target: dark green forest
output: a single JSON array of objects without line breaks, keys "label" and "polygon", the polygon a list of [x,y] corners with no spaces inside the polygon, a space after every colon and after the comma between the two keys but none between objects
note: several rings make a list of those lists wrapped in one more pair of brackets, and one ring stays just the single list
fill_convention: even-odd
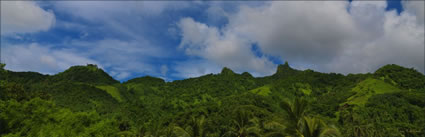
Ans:
[{"label": "dark green forest", "polygon": [[323,73],[312,70],[295,70],[286,63],[278,66],[276,73],[270,76],[260,77],[255,77],[246,72],[239,74],[227,68],[223,68],[220,74],[210,74],[195,78],[166,82],[162,79],[149,76],[135,78],[122,83],[114,79],[95,65],[77,66],[71,67],[65,71],[54,75],[45,75],[35,72],[16,72],[5,69],[5,64],[0,65],[0,136],[11,137],[19,136],[40,137],[108,136],[115,137],[239,137],[281,137],[285,136],[302,137],[324,137],[329,136],[362,137],[370,136],[385,137],[408,137],[425,136],[425,76],[421,73],[412,68],[407,68],[393,64],[383,66],[373,73],[344,75],[335,73]]}]

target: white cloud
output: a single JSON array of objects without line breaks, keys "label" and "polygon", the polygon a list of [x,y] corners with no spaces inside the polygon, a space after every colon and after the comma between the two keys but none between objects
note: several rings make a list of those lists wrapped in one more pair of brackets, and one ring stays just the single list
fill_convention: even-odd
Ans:
[{"label": "white cloud", "polygon": [[27,45],[7,45],[3,47],[4,59],[6,66],[6,68],[11,70],[18,71],[33,71],[40,72],[46,74],[52,74],[60,72],[72,66],[76,65],[97,64],[101,64],[93,60],[86,57],[81,56],[75,53],[64,50],[58,49],[59,50],[51,49],[46,46],[42,46],[36,43],[32,43]]},{"label": "white cloud", "polygon": [[425,4],[424,6],[425,1],[418,1],[408,0],[402,0],[403,8],[408,12],[412,14],[416,15],[416,19],[418,22],[419,23],[424,24],[424,15],[425,13],[424,8]]},{"label": "white cloud", "polygon": [[307,2],[293,1],[283,1],[281,2],[273,2],[261,7],[244,7],[237,13],[230,17],[230,22],[227,28],[246,37],[254,42],[258,42],[261,49],[264,53],[276,56],[280,56],[285,60],[289,60],[293,62],[316,63],[321,63],[325,60],[329,60],[337,56],[344,42],[344,38],[353,36],[350,34],[355,31],[349,14],[345,12],[348,2],[341,1],[339,2],[327,2],[311,1]]},{"label": "white cloud", "polygon": [[[235,33],[229,31],[223,30],[219,30],[214,27],[210,27],[204,24],[195,21],[191,18],[185,18],[180,21],[178,25],[182,32],[182,41],[179,47],[185,50],[186,54],[201,57],[213,62],[223,67],[228,67],[234,69],[238,71],[251,71],[263,74],[264,75],[271,74],[275,71],[273,69],[274,64],[265,57],[257,57],[251,50],[251,45],[247,39],[242,39]],[[220,34],[224,32],[224,35]]]},{"label": "white cloud", "polygon": [[2,60],[6,63],[7,69],[18,71],[34,71],[49,74],[54,74],[65,70],[74,65],[99,64],[97,65],[100,67],[111,74],[110,75],[119,80],[125,79],[132,75],[135,76],[145,74],[154,75],[158,76],[168,72],[163,68],[160,70],[154,65],[155,61],[159,59],[167,58],[167,50],[156,47],[146,42],[142,43],[135,41],[132,42],[110,39],[90,42],[78,41],[73,41],[69,43],[64,43],[59,49],[57,45],[41,45],[37,43],[14,45],[6,42],[2,42],[3,50]]},{"label": "white cloud", "polygon": [[103,65],[110,73],[111,71],[111,76],[121,80],[133,75],[149,74],[150,75],[161,75],[164,71],[161,69],[156,69],[160,67],[153,65],[157,60],[169,58],[170,53],[168,50],[158,46],[156,46],[140,39],[136,41],[126,41],[114,39],[106,39],[102,40],[89,42],[83,41],[74,41],[65,44],[69,48],[83,56],[91,58],[97,61]]},{"label": "white cloud", "polygon": [[[23,63],[32,58],[19,58],[13,59],[20,65],[16,66],[7,62],[7,66],[15,66],[16,70],[37,71],[45,73],[54,73],[65,70],[70,64],[74,64],[80,59],[75,57],[76,55],[83,58],[95,60],[97,64],[104,66],[106,71],[114,73],[110,74],[119,80],[143,74],[158,75],[162,75],[158,66],[154,65],[156,60],[164,58],[169,55],[168,50],[156,45],[145,39],[145,36],[143,20],[145,16],[157,16],[169,8],[179,8],[184,7],[184,4],[173,5],[174,2],[118,2],[68,1],[57,1],[46,3],[50,6],[58,13],[66,16],[68,20],[58,20],[57,27],[63,29],[77,31],[81,34],[78,40],[71,38],[66,38],[60,43],[56,43],[53,45],[38,45],[36,46],[52,54],[51,56],[42,56],[40,61],[45,64],[54,64],[44,66],[41,64],[34,63],[27,66]],[[10,54],[1,55],[6,59],[10,59],[16,57]],[[63,63],[57,60],[65,60],[64,57],[68,57],[67,62]],[[35,2],[30,2],[33,6],[38,6]],[[93,37],[102,38],[99,40],[93,40]],[[55,66],[61,65],[67,67],[59,67],[55,69]],[[24,15],[32,16],[31,14],[23,12]],[[3,22],[3,11],[2,13],[2,24]],[[26,19],[32,17],[22,17]],[[74,56],[69,55],[71,52]],[[51,14],[52,12],[45,12]]]},{"label": "white cloud", "polygon": [[283,61],[295,62],[303,66],[312,66],[320,71],[348,73],[367,72],[373,71],[382,65],[395,63],[409,67],[414,67],[420,71],[424,71],[424,33],[423,22],[417,21],[422,17],[416,12],[421,10],[420,6],[410,8],[416,10],[415,14],[409,10],[398,15],[395,11],[385,11],[386,3],[382,1],[369,2],[361,1],[353,1],[350,5],[349,1],[311,1],[307,2],[293,1],[273,1],[259,7],[252,7],[242,6],[238,12],[228,15],[229,22],[224,28],[220,29],[197,22],[189,18],[182,19],[179,23],[182,30],[182,43],[180,47],[184,48],[187,54],[201,57],[223,66],[230,65],[229,67],[234,69],[239,67],[248,68],[257,72],[261,70],[274,70],[275,65],[271,64],[267,59],[255,57],[250,49],[252,44],[258,44],[263,54],[281,57]]},{"label": "white cloud", "polygon": [[[186,62],[177,62],[176,66],[156,65],[160,59],[169,59],[174,57],[172,50],[147,39],[152,29],[145,26],[151,22],[145,20],[162,15],[163,11],[183,8],[188,6],[191,2],[146,2],[142,1],[130,2],[56,1],[54,5],[55,12],[67,13],[71,15],[68,21],[58,21],[58,27],[69,29],[81,30],[81,38],[89,38],[97,33],[105,34],[104,40],[86,41],[65,40],[61,47],[54,48],[50,45],[40,45],[36,43],[25,45],[6,45],[2,53],[8,68],[19,71],[37,71],[45,73],[55,73],[64,70],[72,65],[91,63],[99,64],[104,67],[117,79],[122,79],[141,74],[145,74],[161,76],[170,75],[177,77],[194,77],[210,73],[219,73],[222,67],[228,67],[238,72],[249,71],[255,76],[268,75],[275,72],[276,64],[271,62],[268,56],[277,56],[298,68],[312,67],[320,71],[329,71],[346,73],[355,72],[370,72],[383,65],[393,63],[415,68],[423,72],[424,46],[423,2],[411,1],[404,1],[403,6],[406,10],[399,15],[394,11],[385,11],[386,2],[375,2],[355,1],[351,3],[344,1],[311,1],[307,2],[291,1],[274,1],[263,4],[243,5],[230,12],[221,6],[212,4],[206,11],[208,24],[196,21],[189,17],[179,20],[177,24],[179,30],[171,28],[167,30],[171,33],[181,33],[182,38],[179,47],[185,54],[190,56]],[[1,18],[2,34],[29,33],[49,30],[55,23],[55,17],[53,12],[45,10],[32,1],[1,1],[2,9]],[[86,25],[72,22],[81,19],[89,21],[91,25]],[[253,44],[258,45],[261,55],[257,55],[252,49]],[[229,24],[220,25],[225,21]]]},{"label": "white cloud", "polygon": [[44,10],[38,6],[35,2],[31,1],[1,1],[1,35],[5,35],[17,33],[32,33],[41,31],[45,31],[52,27],[55,23],[55,17],[53,12]]},{"label": "white cloud", "polygon": [[377,2],[366,4],[362,2],[353,2],[351,9],[351,14],[353,17],[359,31],[344,48],[343,54],[336,59],[330,62],[321,69],[328,71],[336,71],[345,73],[372,72],[378,68],[386,64],[398,64],[403,66],[416,68],[419,71],[424,72],[424,31],[423,24],[418,24],[416,17],[410,13],[404,12],[399,15],[397,15],[396,11],[385,11],[386,6],[382,6],[382,2]]}]

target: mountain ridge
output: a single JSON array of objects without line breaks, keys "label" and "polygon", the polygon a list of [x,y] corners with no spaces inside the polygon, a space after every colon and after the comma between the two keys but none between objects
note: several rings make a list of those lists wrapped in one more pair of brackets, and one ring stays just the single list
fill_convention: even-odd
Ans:
[{"label": "mountain ridge", "polygon": [[[287,63],[278,66],[275,74],[262,77],[253,77],[250,73],[246,72],[239,74],[226,67],[219,74],[209,74],[197,77],[167,82],[160,78],[149,76],[138,77],[124,82],[117,81],[95,65],[75,66],[55,75],[45,75],[35,72],[13,72],[0,67],[0,124],[5,126],[0,126],[0,136],[25,136],[62,135],[89,136],[93,135],[108,136],[166,136],[171,135],[178,136],[184,133],[189,135],[200,134],[201,130],[207,132],[208,136],[225,136],[232,137],[228,133],[237,134],[248,129],[258,129],[256,134],[263,135],[285,132],[290,127],[285,121],[294,120],[286,116],[292,112],[287,108],[302,110],[305,114],[300,116],[306,120],[319,120],[324,127],[337,127],[343,136],[425,136],[425,116],[425,88],[423,84],[425,76],[415,70],[391,64],[383,66],[373,73],[344,75],[336,73],[323,73],[310,70],[295,70]],[[69,130],[73,125],[78,126],[78,130]],[[302,130],[300,126],[295,130]]]},{"label": "mountain ridge", "polygon": [[[99,71],[100,75],[103,75],[107,81],[98,83],[97,84],[111,84],[117,83],[117,81],[122,84],[129,82],[136,79],[152,78],[165,80],[159,77],[151,76],[148,75],[144,76],[136,77],[120,82],[111,76],[101,68],[98,68],[96,64],[88,64],[86,66],[82,65],[72,66],[62,72],[52,75],[46,74],[42,74],[38,72],[30,71],[22,71],[24,72],[18,71],[18,72],[7,70],[3,68],[4,70],[9,71],[18,75],[21,74],[26,73],[34,75],[38,75],[44,77],[52,76],[57,77],[61,75],[74,69],[87,69],[84,71],[88,72],[92,71],[93,72]],[[373,74],[377,76],[385,77],[383,73],[393,73],[399,71],[410,71],[411,75],[416,76],[425,75],[413,68],[409,68],[405,67],[395,64],[387,64],[377,69]],[[285,75],[290,75],[299,72],[303,72],[302,70],[298,70],[291,67],[287,61],[283,64],[279,64],[277,68],[275,73],[271,75],[256,77],[254,78],[271,77],[281,77]],[[212,75],[230,75],[234,74],[243,75],[250,77],[254,77],[248,72],[239,73],[235,73],[234,71],[227,67],[223,67],[220,73]],[[345,76],[359,74],[367,74],[365,73],[351,73],[347,74],[337,73],[332,72],[328,73],[318,72],[310,69],[303,70],[303,71],[314,72],[325,74],[340,74]],[[91,83],[90,81],[84,81],[85,78],[81,79],[77,77],[71,77],[67,79],[69,79],[72,81],[88,82]],[[209,75],[211,74],[206,74],[201,76],[186,78],[188,79],[193,78],[197,78]],[[397,69],[389,69],[394,67]],[[171,80],[167,82],[172,82]],[[180,79],[183,80],[185,79]]]}]

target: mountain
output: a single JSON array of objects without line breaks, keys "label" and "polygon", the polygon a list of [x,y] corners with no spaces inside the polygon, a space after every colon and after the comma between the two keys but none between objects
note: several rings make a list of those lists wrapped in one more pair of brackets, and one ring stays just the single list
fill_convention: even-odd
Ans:
[{"label": "mountain", "polygon": [[[218,74],[210,74],[194,78],[166,82],[162,79],[149,76],[138,77],[122,83],[114,79],[95,65],[75,66],[55,75],[45,75],[35,72],[15,72],[4,69],[4,65],[0,65],[0,136],[7,136],[191,136],[301,136],[297,132],[309,137],[312,130],[318,133],[340,136],[425,136],[425,76],[416,70],[392,64],[381,67],[373,73],[344,75],[335,73],[323,73],[312,70],[298,70],[290,67],[290,63],[286,62],[278,66],[275,74],[263,77],[254,77],[247,72],[239,74],[226,67]],[[311,126],[307,131],[306,126]]]},{"label": "mountain", "polygon": [[220,74],[223,75],[231,76],[236,74],[230,69],[226,67],[224,67],[221,72]]},{"label": "mountain", "polygon": [[425,88],[425,78],[421,73],[417,71],[412,68],[406,68],[393,64],[389,64],[391,65],[386,65],[378,69],[374,74],[375,75],[381,79],[386,81],[392,84],[402,88],[413,89],[421,89]]},{"label": "mountain", "polygon": [[150,76],[143,76],[145,77],[140,77],[132,79],[129,80],[123,83],[124,84],[141,84],[151,86],[160,86],[165,84],[165,81],[162,79]]},{"label": "mountain", "polygon": [[66,81],[79,82],[89,84],[115,84],[120,82],[114,79],[101,69],[96,66],[98,65],[89,64],[86,66],[75,66],[71,67],[63,72],[57,74],[52,77],[53,82],[54,81]]},{"label": "mountain", "polygon": [[298,71],[294,69],[289,66],[288,62],[286,62],[283,64],[278,65],[277,70],[275,74],[272,76],[281,76],[279,77],[290,75],[298,72]]}]

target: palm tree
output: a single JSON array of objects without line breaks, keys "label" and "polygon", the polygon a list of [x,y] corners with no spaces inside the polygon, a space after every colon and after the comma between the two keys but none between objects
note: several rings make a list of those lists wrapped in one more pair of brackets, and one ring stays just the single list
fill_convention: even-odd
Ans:
[{"label": "palm tree", "polygon": [[142,128],[140,129],[139,136],[148,137],[170,137],[172,132],[172,130],[174,126],[164,126],[164,120],[158,119],[154,120],[150,120],[148,123],[144,123],[147,124]]},{"label": "palm tree", "polygon": [[[296,99],[293,103],[285,102],[280,103],[280,107],[286,111],[287,115],[286,119],[287,123],[284,125],[280,125],[281,128],[277,128],[278,130],[275,129],[275,131],[268,134],[265,136],[282,136],[305,137],[323,137],[340,136],[339,131],[334,127],[327,126],[323,121],[317,118],[311,118],[305,116],[305,111],[307,107],[307,101],[303,99]],[[281,130],[283,126],[285,129]]]},{"label": "palm tree", "polygon": [[178,126],[173,126],[173,132],[176,136],[181,137],[191,137],[190,132],[191,131],[185,131],[187,130],[183,128]]},{"label": "palm tree", "polygon": [[175,126],[173,127],[173,131],[176,136],[183,137],[202,137],[206,136],[207,132],[206,127],[205,129],[206,123],[205,117],[206,116],[202,115],[201,116],[197,118],[192,116],[188,126],[186,128],[178,127],[180,126]]},{"label": "palm tree", "polygon": [[304,117],[303,120],[303,127],[298,130],[298,136],[305,137],[333,137],[340,136],[340,134],[338,130],[334,127],[330,127],[325,124],[321,119],[316,118]]},{"label": "palm tree", "polygon": [[302,121],[305,114],[305,110],[307,106],[307,101],[303,99],[299,99],[297,97],[293,103],[287,102],[285,101],[280,104],[280,107],[286,111],[287,115],[286,120],[287,118],[287,122],[285,132],[288,134],[292,135],[296,134],[299,127],[302,127],[303,121]]},{"label": "palm tree", "polygon": [[263,124],[266,131],[271,131],[264,135],[267,137],[283,137],[287,136],[287,133],[285,131],[286,127],[285,124],[281,124],[285,122],[277,122],[280,120],[274,119],[269,121],[268,121]]},{"label": "palm tree", "polygon": [[252,113],[246,110],[244,110],[241,108],[234,110],[234,114],[235,118],[231,120],[234,126],[235,127],[231,127],[229,131],[224,134],[223,136],[227,136],[246,137],[260,137],[261,135],[260,136],[261,129],[259,123],[260,123],[258,119],[253,116]]}]

